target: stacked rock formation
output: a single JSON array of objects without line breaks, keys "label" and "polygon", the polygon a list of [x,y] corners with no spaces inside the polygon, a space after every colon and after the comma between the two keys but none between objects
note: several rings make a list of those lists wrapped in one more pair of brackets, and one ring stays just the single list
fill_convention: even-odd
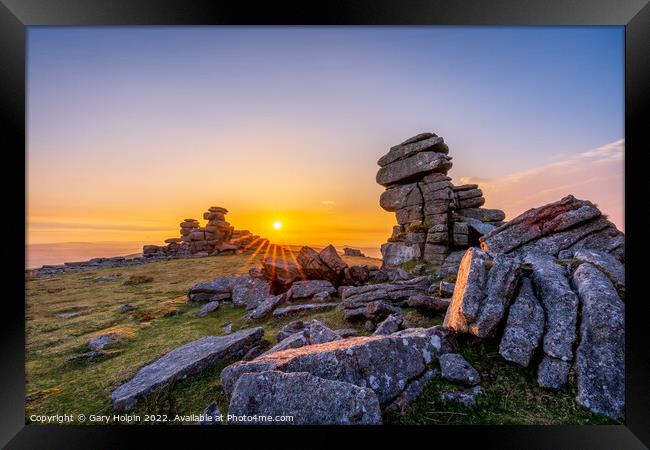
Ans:
[{"label": "stacked rock formation", "polygon": [[499,338],[499,353],[507,360],[525,367],[537,360],[538,385],[555,390],[564,387],[572,370],[576,373],[578,403],[591,411],[617,419],[624,417],[624,293],[625,289],[624,262],[624,235],[590,202],[577,199],[570,195],[559,201],[529,210],[479,239],[482,249],[470,248],[462,258],[451,303],[443,325],[459,333],[467,333],[483,338]]},{"label": "stacked rock formation", "polygon": [[389,152],[378,160],[379,170],[375,181],[388,189],[380,196],[380,206],[387,211],[395,212],[398,224],[393,229],[392,235],[381,248],[385,267],[394,267],[409,261],[418,260],[437,265],[443,264],[452,249],[466,248],[470,245],[478,245],[478,238],[502,224],[505,217],[504,211],[480,208],[486,202],[477,184],[454,186],[447,174],[452,165],[448,147],[443,138],[431,133],[422,133],[392,147]]},{"label": "stacked rock formation", "polygon": [[180,238],[170,238],[165,240],[166,246],[148,245],[143,246],[143,256],[147,257],[192,256],[204,256],[235,252],[243,250],[256,250],[260,248],[265,248],[268,244],[268,240],[259,237],[246,230],[236,230],[226,221],[225,216],[228,212],[227,208],[212,206],[203,215],[203,219],[208,221],[205,226],[201,226],[198,220],[192,218],[186,219],[180,223]]}]

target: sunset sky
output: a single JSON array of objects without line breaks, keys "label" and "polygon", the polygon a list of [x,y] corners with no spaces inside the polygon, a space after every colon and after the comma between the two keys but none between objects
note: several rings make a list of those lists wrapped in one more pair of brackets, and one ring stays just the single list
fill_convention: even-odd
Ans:
[{"label": "sunset sky", "polygon": [[[28,33],[28,111],[27,194],[28,243],[123,241],[152,244],[177,235],[182,218],[198,218],[211,205],[229,208],[228,220],[239,229],[249,229],[278,243],[377,246],[389,236],[395,215],[382,210],[377,203],[383,188],[375,183],[376,161],[392,146],[417,133],[430,130],[446,138],[454,164],[450,173],[455,183],[479,181],[490,207],[504,209],[510,217],[570,193],[593,201],[623,229],[624,90],[624,29],[620,27],[469,28],[463,27],[286,27],[241,28],[197,27],[122,27],[72,28],[30,27]],[[283,223],[279,231],[272,226],[275,220]]]}]

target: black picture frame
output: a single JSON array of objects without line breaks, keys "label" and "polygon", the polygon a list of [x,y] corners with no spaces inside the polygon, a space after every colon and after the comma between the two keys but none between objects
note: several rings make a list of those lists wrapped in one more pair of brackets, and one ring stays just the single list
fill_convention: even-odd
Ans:
[{"label": "black picture frame", "polygon": [[[444,441],[479,448],[631,448],[646,448],[650,443],[650,354],[647,343],[646,307],[642,289],[641,259],[642,243],[642,209],[632,202],[637,198],[643,164],[633,164],[648,148],[647,114],[650,103],[650,6],[646,0],[537,0],[407,0],[395,1],[381,0],[331,1],[319,3],[260,3],[195,0],[0,0],[0,72],[3,156],[4,175],[1,180],[6,203],[12,203],[5,216],[7,222],[16,223],[14,218],[25,212],[25,198],[15,195],[26,171],[25,96],[26,26],[178,25],[495,25],[499,26],[556,25],[623,25],[626,31],[625,120],[626,156],[625,161],[625,215],[627,248],[626,325],[626,425],[608,426],[552,426],[410,427],[407,431],[393,427],[337,429],[334,434],[326,427],[293,428],[290,436],[279,436],[286,428],[265,428],[270,440],[287,439],[308,446],[307,438],[340,446],[341,439],[356,434],[365,439],[394,433],[399,440],[442,445]],[[15,239],[4,242],[2,249],[6,269],[5,284],[11,287],[3,300],[0,348],[0,443],[8,448],[130,448],[143,438],[149,447],[157,443],[185,445],[201,437],[222,446],[224,437],[237,438],[247,446],[251,431],[260,432],[258,428],[218,427],[219,443],[212,427],[53,426],[24,424],[25,378],[25,347],[24,270],[20,257],[24,252],[24,245]]]}]

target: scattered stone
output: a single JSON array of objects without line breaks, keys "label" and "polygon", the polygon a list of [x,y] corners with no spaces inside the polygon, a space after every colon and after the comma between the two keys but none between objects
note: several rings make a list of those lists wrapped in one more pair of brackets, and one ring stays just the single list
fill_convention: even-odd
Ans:
[{"label": "scattered stone", "polygon": [[310,344],[320,344],[324,343],[338,340],[343,339],[339,335],[319,321],[315,320],[310,324],[308,332],[308,338]]},{"label": "scattered stone", "polygon": [[291,322],[286,325],[278,332],[277,337],[277,343],[296,333],[303,331],[305,328],[305,324],[300,320],[296,320]]},{"label": "scattered stone", "polygon": [[232,301],[234,306],[243,306],[248,310],[256,309],[260,304],[271,296],[271,285],[268,281],[250,277],[248,276],[242,276],[238,282],[233,286],[232,293]]},{"label": "scattered stone", "polygon": [[625,332],[624,327],[625,307],[608,278],[589,263],[584,263],[573,273],[573,283],[576,287],[580,299],[581,309],[581,320],[580,329],[581,341],[576,351],[576,370],[578,390],[576,400],[583,406],[593,412],[615,419],[623,419],[625,408]]},{"label": "scattered stone", "polygon": [[213,301],[203,305],[200,309],[198,313],[198,317],[204,317],[209,313],[214,311],[218,309],[219,305],[219,301]]},{"label": "scattered stone", "polygon": [[450,300],[436,297],[432,297],[427,295],[422,294],[418,294],[410,297],[407,301],[407,305],[419,311],[427,313],[432,313],[443,312],[447,310],[450,304]]},{"label": "scattered stone", "polygon": [[229,323],[224,324],[223,328],[222,326],[223,331],[225,334],[229,334],[232,333],[232,329],[233,325],[231,322],[227,322]]},{"label": "scattered stone", "polygon": [[480,375],[465,359],[462,355],[454,353],[447,353],[439,356],[439,360],[442,377],[451,381],[462,383],[468,385],[477,385],[480,381]]},{"label": "scattered stone", "polygon": [[102,350],[116,343],[119,339],[118,333],[108,333],[101,335],[95,336],[90,339],[88,343],[88,347],[91,351],[95,351]]},{"label": "scattered stone", "polygon": [[425,294],[429,289],[432,283],[431,277],[427,276],[422,276],[408,280],[398,281],[390,283],[384,283],[354,287],[347,287],[342,293],[343,305],[345,309],[354,309],[371,302],[379,300],[388,301],[392,303],[400,303],[406,301],[409,297],[419,294]]},{"label": "scattered stone", "polygon": [[119,310],[122,313],[126,313],[134,310],[137,309],[137,308],[129,304],[125,304],[121,306]]},{"label": "scattered stone", "polygon": [[347,247],[342,248],[344,252],[344,256],[353,257],[365,257],[365,256],[361,250]]},{"label": "scattered stone", "polygon": [[285,298],[285,294],[282,294],[274,296],[270,296],[261,302],[255,309],[248,313],[247,317],[251,319],[257,320],[262,319],[266,317],[279,305],[283,302]]},{"label": "scattered stone", "polygon": [[386,336],[354,337],[317,345],[309,345],[298,348],[263,355],[250,362],[237,362],[225,368],[221,373],[221,383],[227,396],[231,397],[232,393],[239,378],[245,373],[255,373],[271,370],[278,370],[284,372],[307,372],[324,379],[341,381],[364,387],[369,387],[377,394],[380,404],[384,404],[395,398],[407,385],[409,381],[422,375],[441,352],[448,352],[454,345],[453,333],[438,327],[433,327],[428,329],[409,329]]},{"label": "scattered stone", "polygon": [[273,312],[273,317],[279,317],[292,314],[305,312],[306,311],[314,311],[335,308],[340,304],[337,302],[331,302],[329,303],[324,303],[304,304],[294,305],[278,308]]},{"label": "scattered stone", "polygon": [[527,278],[522,278],[518,294],[510,308],[506,326],[499,347],[499,353],[507,360],[518,364],[527,368],[531,359],[541,340],[544,330],[545,319],[544,310],[534,294],[531,281]]},{"label": "scattered stone", "polygon": [[400,314],[401,310],[399,308],[384,300],[376,300],[366,304],[365,313],[365,317],[370,320],[377,323],[382,321],[390,315],[393,314]]},{"label": "scattered stone", "polygon": [[317,303],[326,302],[330,301],[331,299],[329,293],[325,292],[319,292],[312,297],[313,302]]},{"label": "scattered stone", "polygon": [[250,329],[241,330],[226,336],[208,336],[181,346],[142,368],[128,381],[122,384],[111,393],[111,397],[114,408],[128,410],[134,407],[139,399],[159,390],[174,380],[181,379],[191,374],[199,372],[208,367],[220,364],[234,358],[243,356],[251,348],[258,344],[263,334],[263,329],[259,327]]},{"label": "scattered stone", "polygon": [[385,411],[390,412],[390,411],[397,412],[404,415],[410,406],[422,393],[427,383],[435,377],[439,375],[439,370],[429,369],[422,375],[409,383],[402,393],[397,396],[390,404],[386,406]]},{"label": "scattered stone", "polygon": [[336,294],[337,290],[330,281],[324,280],[308,280],[304,281],[297,281],[293,283],[291,287],[287,292],[287,301],[311,298],[318,294],[323,293],[330,295]]},{"label": "scattered stone", "polygon": [[339,329],[333,331],[344,339],[351,337],[357,336],[359,332],[357,329],[351,328],[347,328],[343,329]]},{"label": "scattered stone", "polygon": [[243,362],[244,361],[250,361],[263,354],[263,350],[262,350],[261,346],[256,346],[252,348],[242,357]]},{"label": "scattered stone", "polygon": [[243,282],[249,278],[239,275],[230,275],[218,278],[205,283],[199,283],[193,286],[188,292],[188,301],[191,303],[206,303],[212,301],[231,300],[233,289],[238,283]]},{"label": "scattered stone", "polygon": [[216,402],[214,401],[201,413],[201,419],[197,423],[197,425],[221,425],[223,421],[223,418]]},{"label": "scattered stone", "polygon": [[483,393],[483,389],[479,386],[475,386],[474,388],[468,390],[456,391],[443,391],[441,394],[441,399],[446,402],[460,405],[464,406],[468,408],[475,408],[477,405],[477,396]]},{"label": "scattered stone", "polygon": [[262,354],[269,354],[289,349],[295,348],[299,348],[309,344],[309,340],[308,336],[307,331],[304,330],[293,334],[287,337],[269,349]]},{"label": "scattered stone", "polygon": [[305,275],[300,266],[293,261],[284,257],[278,257],[270,256],[262,260],[262,271],[265,277],[271,284],[273,293],[279,293],[286,292],[294,282],[304,279]]},{"label": "scattered stone", "polygon": [[336,273],[338,279],[342,278],[344,270],[348,267],[346,263],[341,258],[336,250],[332,245],[329,245],[320,251],[319,256],[321,261],[327,265],[332,271]]},{"label": "scattered stone", "polygon": [[439,290],[438,288],[439,295],[440,297],[445,298],[451,298],[453,295],[455,284],[450,282],[445,281],[441,281],[439,285]]},{"label": "scattered stone", "polygon": [[568,362],[545,355],[540,363],[538,367],[538,383],[540,387],[551,389],[560,389],[566,384],[571,366],[572,365]]},{"label": "scattered stone", "polygon": [[364,329],[369,332],[373,332],[375,330],[376,326],[374,322],[370,320],[367,320],[364,324]]},{"label": "scattered stone", "polygon": [[399,314],[390,314],[384,321],[379,324],[373,334],[376,335],[386,335],[391,334],[400,330],[404,328],[404,323],[403,317]]},{"label": "scattered stone", "polygon": [[[245,373],[240,376],[233,390],[228,411],[229,416],[244,417],[290,415],[295,419],[287,423],[295,425],[369,425],[382,423],[380,407],[377,395],[370,389],[345,382],[321,378],[305,372],[286,373],[281,371],[270,370],[256,373]],[[244,424],[270,424],[267,420],[240,422]],[[238,423],[235,419],[230,422]]]},{"label": "scattered stone", "polygon": [[337,285],[339,278],[338,274],[323,262],[318,252],[310,247],[304,246],[299,251],[296,256],[296,260],[300,267],[305,278],[313,280],[325,280],[330,281],[331,284]]}]

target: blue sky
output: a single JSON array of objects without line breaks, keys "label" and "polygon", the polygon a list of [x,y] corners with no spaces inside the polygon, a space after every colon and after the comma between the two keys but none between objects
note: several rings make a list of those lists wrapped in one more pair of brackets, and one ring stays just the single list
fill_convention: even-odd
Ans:
[{"label": "blue sky", "polygon": [[[106,215],[121,223],[161,225],[151,217],[162,218],[207,207],[215,197],[239,206],[245,223],[245,212],[272,203],[279,211],[305,210],[324,201],[367,214],[388,215],[377,207],[381,188],[374,183],[377,159],[393,145],[421,131],[434,131],[446,139],[455,162],[450,174],[455,179],[482,179],[491,183],[558,162],[580,159],[581,154],[624,139],[624,29],[620,27],[232,27],[70,28],[30,27],[28,33],[28,206],[42,233],[44,223],[93,223]],[[622,209],[622,163],[619,159],[620,179],[611,191],[619,195]]]}]

